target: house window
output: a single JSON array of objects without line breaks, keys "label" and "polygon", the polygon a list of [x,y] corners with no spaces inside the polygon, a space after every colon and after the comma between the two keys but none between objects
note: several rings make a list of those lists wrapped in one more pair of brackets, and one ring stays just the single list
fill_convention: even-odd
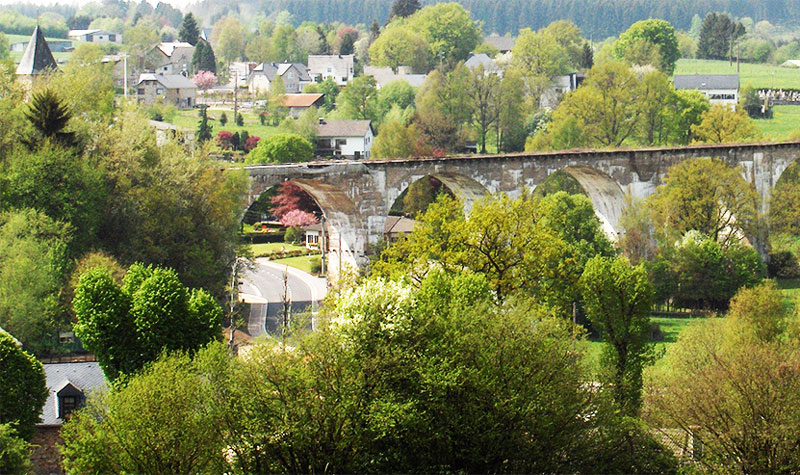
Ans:
[{"label": "house window", "polygon": [[329,75],[332,71],[332,70],[329,66],[327,69],[327,73],[329,73]]},{"label": "house window", "polygon": [[359,159],[361,155],[360,151],[354,151],[354,157],[355,159]]},{"label": "house window", "polygon": [[294,79],[295,75],[293,71],[289,71],[288,74],[288,78],[290,79]]},{"label": "house window", "polygon": [[112,34],[113,35],[109,35],[109,41],[111,42],[115,42],[116,40],[116,35]]},{"label": "house window", "polygon": [[343,146],[345,146],[347,142],[346,139],[336,139],[335,142],[335,148],[339,149]]},{"label": "house window", "polygon": [[164,91],[163,88],[157,88],[156,90],[156,94],[158,95],[162,95]]},{"label": "house window", "polygon": [[146,94],[145,93],[145,89],[143,88],[138,88],[137,90],[137,94],[142,95]]},{"label": "house window", "polygon": [[61,406],[60,410],[61,418],[63,419],[73,411],[78,408],[79,401],[77,396],[63,396],[59,398]]}]

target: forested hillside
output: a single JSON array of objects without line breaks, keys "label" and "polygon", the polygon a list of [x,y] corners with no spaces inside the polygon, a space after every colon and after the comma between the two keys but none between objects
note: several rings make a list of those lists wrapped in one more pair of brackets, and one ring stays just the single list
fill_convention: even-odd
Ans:
[{"label": "forested hillside", "polygon": [[[756,21],[767,20],[775,24],[793,23],[800,22],[800,0],[555,0],[457,0],[471,12],[472,18],[483,22],[483,32],[514,33],[525,27],[536,29],[546,26],[555,20],[568,19],[577,24],[587,36],[602,38],[620,33],[636,21],[653,17],[666,19],[678,29],[688,29],[695,14],[704,17],[706,13],[714,11],[726,12],[735,17],[751,17]],[[227,9],[233,11],[270,13],[285,10],[291,13],[297,23],[306,20],[317,22],[341,21],[350,24],[362,23],[368,25],[375,19],[382,23],[388,18],[393,0],[276,0],[246,1],[228,4],[214,0],[205,0],[191,10],[204,17],[221,13]],[[436,3],[436,0],[422,0],[422,5]]]}]

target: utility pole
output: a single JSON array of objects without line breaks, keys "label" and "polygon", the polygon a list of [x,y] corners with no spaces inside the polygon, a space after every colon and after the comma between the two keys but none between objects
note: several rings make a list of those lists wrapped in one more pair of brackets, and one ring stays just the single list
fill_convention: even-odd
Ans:
[{"label": "utility pole", "polygon": [[324,215],[320,220],[321,228],[320,236],[321,262],[321,272],[323,276],[327,276],[326,252],[327,244],[325,226],[326,223]]},{"label": "utility pole", "polygon": [[232,267],[229,304],[229,310],[230,332],[228,344],[229,348],[233,353],[234,350],[234,338],[235,326],[234,322],[235,318],[234,314],[236,305],[238,301],[238,281],[239,259],[237,256],[234,261]]},{"label": "utility pole", "polygon": [[124,52],[123,57],[123,87],[124,99],[128,99],[128,77],[127,62],[128,54]]},{"label": "utility pole", "polygon": [[285,350],[286,347],[286,341],[291,313],[291,298],[289,297],[288,280],[288,265],[283,274],[283,289],[282,302],[283,306],[281,328],[282,345]]}]

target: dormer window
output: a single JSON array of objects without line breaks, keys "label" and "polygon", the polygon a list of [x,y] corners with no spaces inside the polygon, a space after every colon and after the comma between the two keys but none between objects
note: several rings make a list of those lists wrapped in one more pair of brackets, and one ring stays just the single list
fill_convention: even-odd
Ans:
[{"label": "dormer window", "polygon": [[61,389],[56,392],[56,405],[57,417],[63,420],[72,412],[82,406],[85,400],[83,392],[69,381],[65,381]]}]

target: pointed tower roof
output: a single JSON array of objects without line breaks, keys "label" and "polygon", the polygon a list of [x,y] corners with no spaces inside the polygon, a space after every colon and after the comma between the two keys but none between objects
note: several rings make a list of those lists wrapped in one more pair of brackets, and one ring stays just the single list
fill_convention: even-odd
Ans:
[{"label": "pointed tower roof", "polygon": [[54,71],[57,69],[57,64],[54,58],[39,26],[37,25],[33,33],[16,71],[17,75],[37,75],[46,72],[47,69]]}]

